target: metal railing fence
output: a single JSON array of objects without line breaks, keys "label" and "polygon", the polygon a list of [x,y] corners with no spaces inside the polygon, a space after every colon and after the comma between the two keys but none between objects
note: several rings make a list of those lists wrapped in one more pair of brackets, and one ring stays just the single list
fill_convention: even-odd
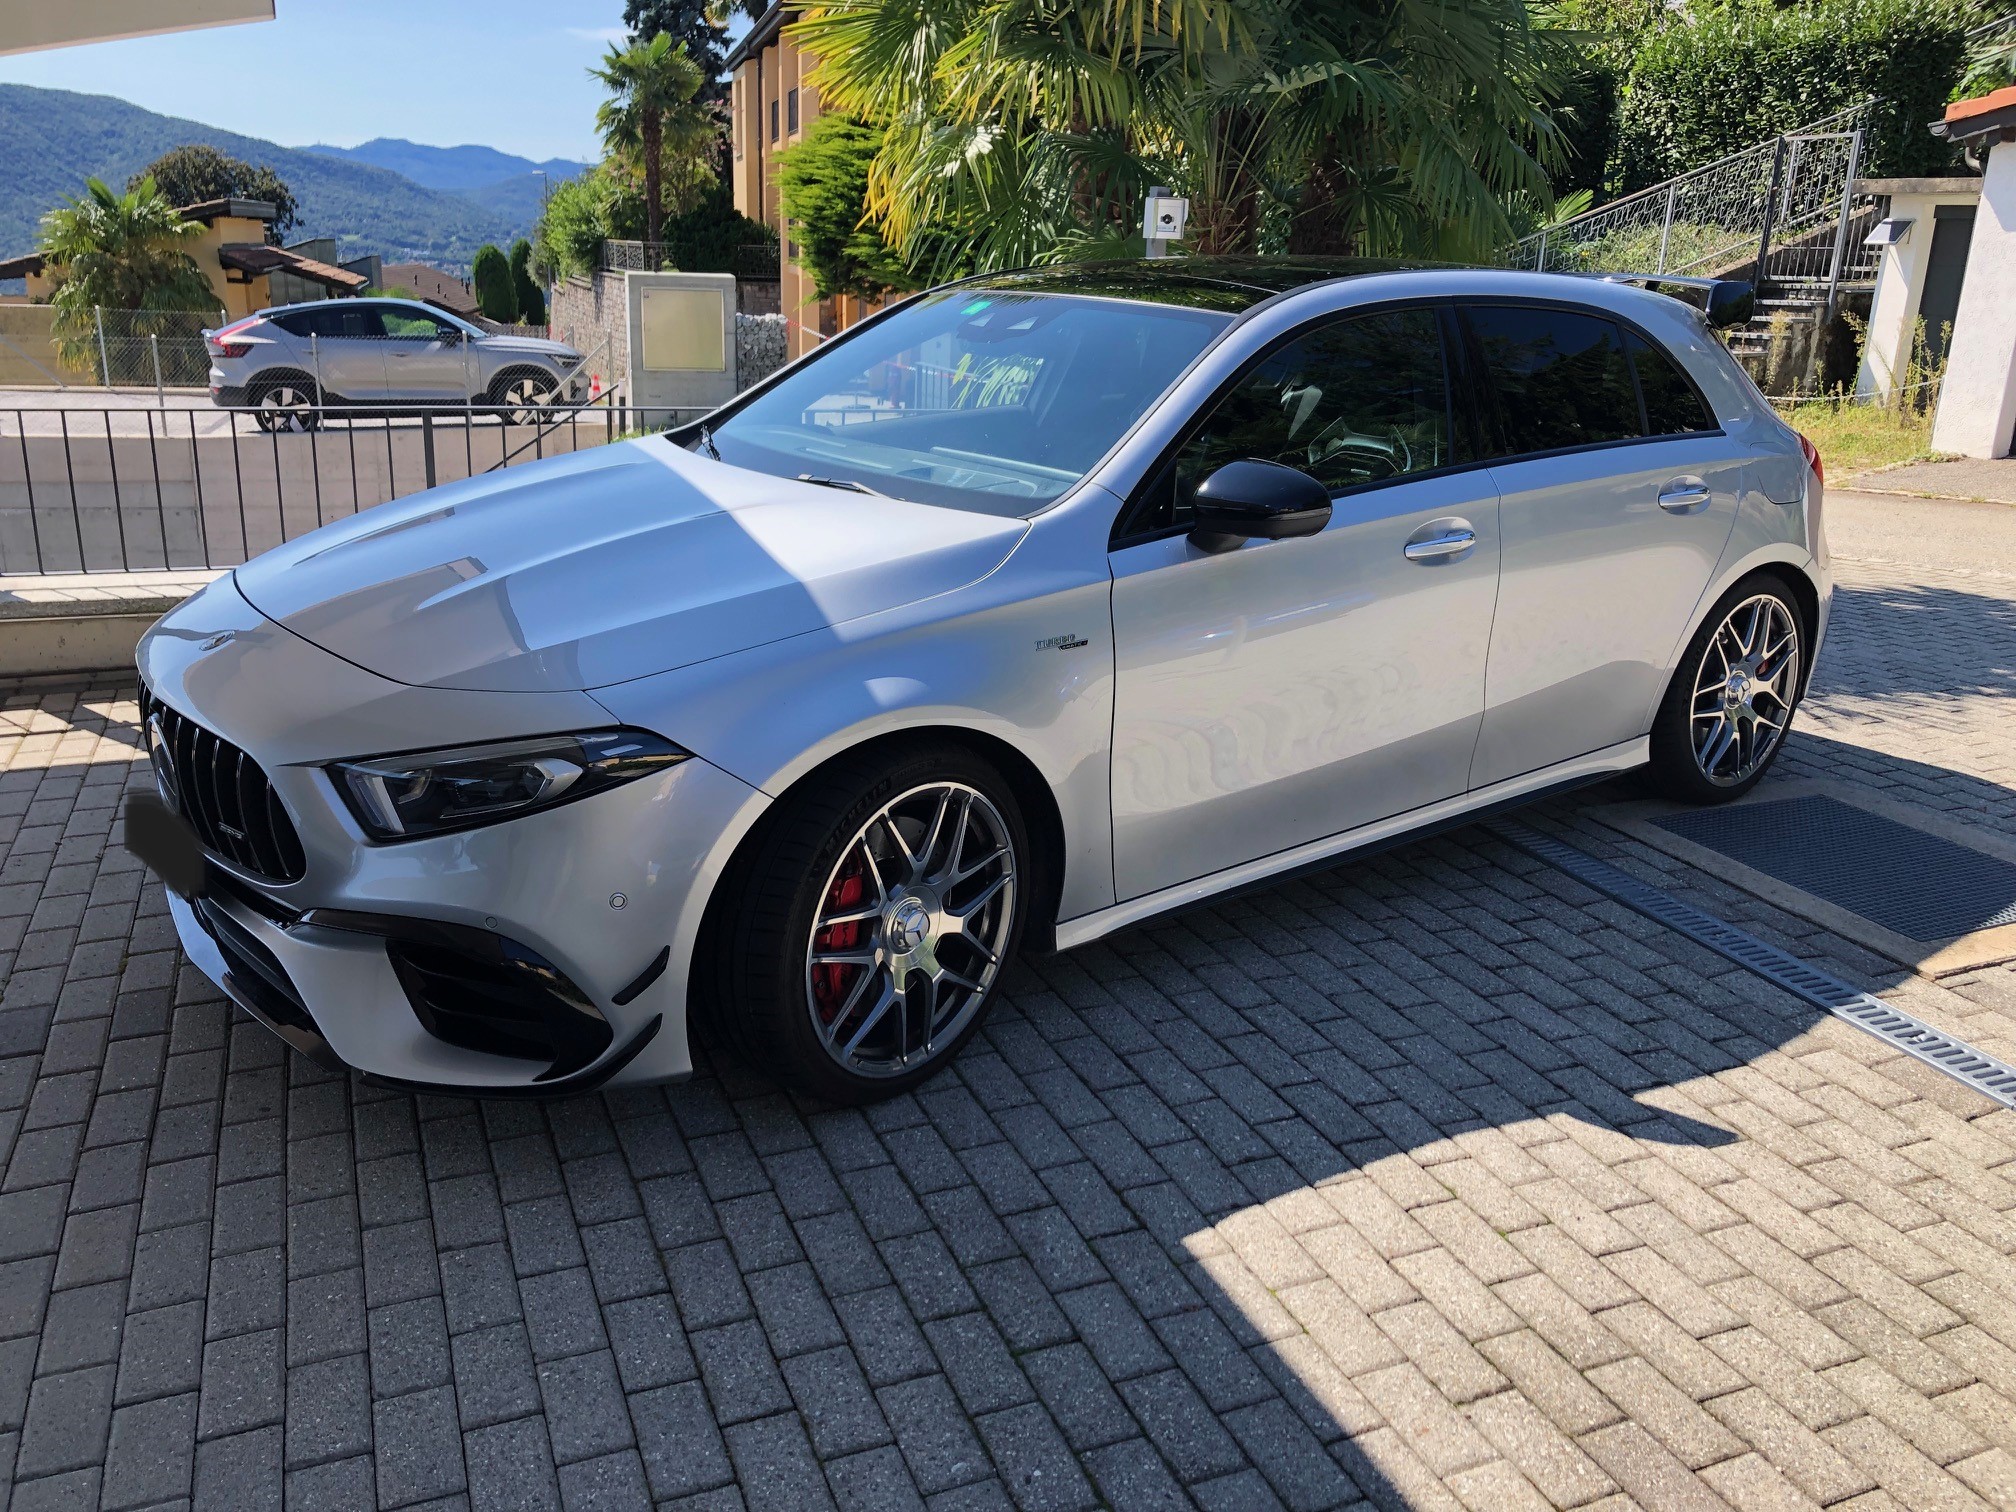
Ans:
[{"label": "metal railing fence", "polygon": [[1677,275],[1716,275],[1748,267],[1754,280],[1839,283],[1859,276],[1860,240],[1850,245],[1844,229],[1858,211],[1854,187],[1865,126],[1872,100],[1529,235],[1506,252],[1508,265],[1550,271],[1663,273]]},{"label": "metal railing fence", "polygon": [[0,576],[229,567],[332,521],[420,491],[542,458],[568,454],[694,419],[701,410],[637,407],[612,391],[595,404],[546,410],[535,423],[513,423],[517,410],[480,404],[384,412],[320,406],[296,428],[267,428],[255,410],[183,407],[0,409]]},{"label": "metal railing fence", "polygon": [[201,312],[96,308],[68,312],[49,305],[0,305],[0,384],[146,388],[201,387],[207,382],[209,360],[202,336],[203,328],[224,325],[229,318],[219,309]]}]

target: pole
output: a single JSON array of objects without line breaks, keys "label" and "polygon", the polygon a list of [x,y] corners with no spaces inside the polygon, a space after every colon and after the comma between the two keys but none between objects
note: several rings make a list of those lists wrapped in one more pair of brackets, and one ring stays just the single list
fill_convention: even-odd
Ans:
[{"label": "pole", "polygon": [[111,386],[109,367],[109,359],[107,352],[102,319],[102,306],[94,305],[94,319],[101,362],[101,374],[104,386],[109,390]]},{"label": "pole", "polygon": [[1786,154],[1786,139],[1781,136],[1775,140],[1771,175],[1768,188],[1758,246],[1754,284],[1760,301],[1765,293],[1766,269]]},{"label": "pole", "polygon": [[317,406],[326,406],[326,391],[322,380],[319,362],[319,333],[311,331],[310,339],[311,345],[311,364],[315,386]]},{"label": "pole", "polygon": [[1664,211],[1658,257],[1654,271],[1660,273],[1665,272],[1671,231],[1675,213],[1678,189],[1678,179],[1669,187]]},{"label": "pole", "polygon": [[165,410],[165,397],[159,353],[158,334],[150,333],[149,339],[155,383],[157,391],[157,407]]},{"label": "pole", "polygon": [[423,410],[423,451],[425,486],[430,489],[436,485],[436,460],[433,410]]},{"label": "pole", "polygon": [[1817,365],[1821,340],[1834,320],[1845,256],[1863,134],[1859,127],[1850,135],[1844,185],[1839,208],[1839,215],[1830,264],[1827,294],[1820,318],[1821,323],[1809,345],[1804,384],[1811,386]]}]

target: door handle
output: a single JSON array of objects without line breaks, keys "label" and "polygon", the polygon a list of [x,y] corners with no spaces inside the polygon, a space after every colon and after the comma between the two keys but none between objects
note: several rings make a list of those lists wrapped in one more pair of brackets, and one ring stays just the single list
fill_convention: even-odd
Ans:
[{"label": "door handle", "polygon": [[1455,556],[1468,551],[1477,543],[1474,531],[1467,526],[1456,526],[1445,529],[1434,535],[1408,541],[1404,548],[1404,556],[1411,561],[1435,561]]},{"label": "door handle", "polygon": [[1695,477],[1680,477],[1672,480],[1661,490],[1657,501],[1660,508],[1670,513],[1684,514],[1706,506],[1712,498],[1712,492],[1704,481]]}]

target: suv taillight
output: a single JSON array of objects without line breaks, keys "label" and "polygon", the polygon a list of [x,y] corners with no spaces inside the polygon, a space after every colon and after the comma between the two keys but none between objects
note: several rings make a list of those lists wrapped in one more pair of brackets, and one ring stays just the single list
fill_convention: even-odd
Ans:
[{"label": "suv taillight", "polygon": [[248,341],[226,339],[236,335],[242,335],[261,323],[256,316],[246,318],[206,335],[206,345],[212,357],[229,358],[242,358],[251,352],[252,344]]},{"label": "suv taillight", "polygon": [[1821,456],[1816,447],[1808,438],[1801,434],[1799,438],[1804,457],[1817,482],[1824,486],[1824,469]]}]

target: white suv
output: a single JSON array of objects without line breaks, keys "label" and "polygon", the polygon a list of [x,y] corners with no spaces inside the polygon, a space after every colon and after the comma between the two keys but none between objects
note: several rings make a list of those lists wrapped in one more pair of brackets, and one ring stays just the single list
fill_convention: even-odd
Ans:
[{"label": "white suv", "polygon": [[270,308],[204,335],[210,357],[209,386],[213,403],[221,407],[251,407],[267,430],[306,430],[320,423],[326,408],[364,406],[419,408],[471,404],[493,406],[512,424],[536,422],[546,406],[583,398],[582,354],[565,343],[541,338],[491,333],[420,302],[391,299],[341,299]]}]

